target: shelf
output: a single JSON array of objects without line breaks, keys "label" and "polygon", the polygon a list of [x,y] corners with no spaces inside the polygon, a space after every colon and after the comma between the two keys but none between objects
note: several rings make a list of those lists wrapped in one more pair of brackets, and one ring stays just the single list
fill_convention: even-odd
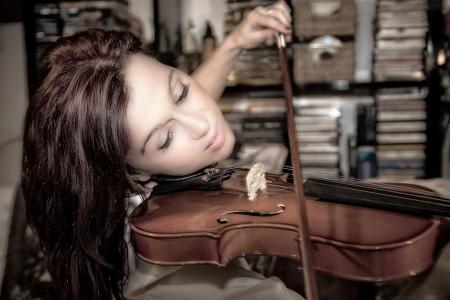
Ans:
[{"label": "shelf", "polygon": [[[427,81],[423,81],[396,81],[374,82],[360,82],[338,81],[327,83],[309,83],[301,85],[293,84],[293,95],[296,96],[322,94],[341,94],[364,95],[371,94],[373,91],[384,88],[420,87],[427,87]],[[237,96],[244,94],[248,97],[283,97],[283,88],[281,85],[267,86],[237,85],[235,86],[227,86],[224,92],[224,96],[228,97]]]}]

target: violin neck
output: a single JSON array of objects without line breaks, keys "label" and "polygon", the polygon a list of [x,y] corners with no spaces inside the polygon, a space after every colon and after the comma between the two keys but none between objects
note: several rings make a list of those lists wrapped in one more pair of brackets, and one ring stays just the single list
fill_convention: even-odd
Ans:
[{"label": "violin neck", "polygon": [[415,191],[410,188],[406,189],[396,188],[390,185],[386,186],[382,184],[367,183],[359,181],[357,182],[351,180],[347,181],[342,179],[328,179],[316,177],[309,177],[305,183],[305,195],[326,201],[380,209],[421,216],[439,216],[450,217],[450,199],[436,196],[431,193],[412,192]]}]

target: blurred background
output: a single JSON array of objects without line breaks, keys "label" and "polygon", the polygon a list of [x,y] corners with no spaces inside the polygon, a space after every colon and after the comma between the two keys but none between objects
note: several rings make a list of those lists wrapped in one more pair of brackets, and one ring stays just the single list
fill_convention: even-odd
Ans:
[{"label": "blurred background", "polygon": [[[450,177],[450,129],[449,125],[450,83],[449,68],[450,0],[293,0],[288,2],[293,11],[294,42],[288,48],[290,68],[294,86],[294,104],[296,112],[296,129],[300,140],[299,153],[289,154],[284,116],[285,111],[277,49],[272,44],[243,52],[228,79],[228,85],[219,103],[237,138],[236,148],[227,164],[263,161],[270,171],[286,171],[285,165],[289,163],[289,155],[299,155],[305,176],[324,173],[361,179],[375,178],[397,181]],[[140,37],[147,53],[188,73],[192,72],[254,6],[269,5],[275,1],[253,0],[140,0],[107,1],[5,0],[0,3],[0,279],[2,283],[2,299],[45,299],[45,286],[49,279],[42,268],[38,251],[32,252],[19,241],[24,236],[31,235],[25,225],[20,193],[16,192],[20,177],[21,143],[24,114],[31,95],[36,87],[37,72],[43,50],[60,37],[91,28],[118,29],[128,30]],[[365,286],[365,299],[389,299],[392,290]],[[273,264],[261,261],[255,268],[267,275],[274,273]],[[37,242],[30,237],[27,245]]]}]

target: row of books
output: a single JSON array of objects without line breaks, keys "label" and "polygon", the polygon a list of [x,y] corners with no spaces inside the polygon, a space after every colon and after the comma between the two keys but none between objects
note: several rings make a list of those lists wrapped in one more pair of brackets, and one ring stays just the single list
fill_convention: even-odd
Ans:
[{"label": "row of books", "polygon": [[[252,85],[256,86],[267,85],[276,85],[281,84],[281,70],[278,59],[278,51],[275,45],[275,41],[268,40],[267,43],[253,49],[244,50],[239,57],[233,69],[227,78],[228,85]],[[225,35],[234,29],[252,9],[261,6],[267,6],[276,2],[273,0],[248,0],[238,1],[228,0],[227,5],[227,11],[225,15]]]},{"label": "row of books", "polygon": [[376,30],[374,56],[374,81],[419,81],[425,79],[423,57],[424,50],[426,46],[426,36],[428,29],[427,11],[428,7],[427,0],[404,0],[400,1],[390,0],[380,0],[378,3],[378,11],[376,21]]},{"label": "row of books", "polygon": [[100,0],[98,1],[64,1],[57,3],[49,3],[35,4],[34,9],[35,21],[36,25],[35,30],[35,39],[37,43],[35,57],[38,67],[42,65],[41,57],[48,45],[54,42],[63,36],[69,36],[80,31],[96,28],[100,28],[110,30],[121,30],[129,28],[129,15],[126,3],[119,1],[114,1]]},{"label": "row of books", "polygon": [[224,97],[219,101],[219,105],[225,117],[229,123],[236,137],[236,148],[234,160],[230,164],[252,165],[255,162],[263,162],[266,166],[267,170],[275,172],[281,172],[286,161],[288,151],[286,146],[285,135],[286,130],[285,123],[285,113],[286,111],[284,99],[278,98],[250,97],[244,94],[237,97]]},{"label": "row of books", "polygon": [[49,3],[45,4],[37,4],[35,7],[35,16],[36,20],[35,35],[37,42],[52,42],[58,39],[61,35],[62,29],[62,25],[60,19],[60,10],[58,5],[54,3]]},{"label": "row of books", "polygon": [[[360,107],[368,111],[374,110],[374,100],[372,96],[366,95],[330,95],[313,95],[294,98],[294,105],[297,115],[296,120],[301,162],[307,176],[324,174],[358,177],[360,173],[356,171],[359,167],[360,161],[355,156],[355,151],[359,149],[358,147],[370,141],[374,144],[374,126],[368,126],[367,124],[373,123],[373,118],[365,118],[364,123],[359,120]],[[370,170],[376,170],[374,157],[370,162]]]},{"label": "row of books", "polygon": [[[361,145],[368,141],[372,143],[372,149],[369,164],[371,170],[362,172],[371,176],[364,176],[360,178],[374,177],[376,172],[374,125],[359,124],[358,108],[361,106],[370,111],[375,111],[373,96],[356,96],[318,95],[316,96],[306,96],[294,98],[295,119],[297,136],[299,143],[299,155],[305,176],[327,174],[349,176],[358,176],[354,169],[366,169],[367,158],[361,159],[364,166],[359,168],[359,162],[352,159],[355,148],[362,151]],[[230,123],[236,137],[237,148],[235,152],[237,163],[250,164],[257,161],[268,160],[270,164],[279,166],[285,163],[287,150],[286,109],[284,100],[280,98],[255,98],[244,96],[222,98],[219,104],[225,116]],[[374,117],[366,120],[372,124],[375,122]],[[358,133],[364,131],[364,136]],[[356,139],[354,143],[349,142]],[[273,167],[269,169],[278,169]],[[283,152],[280,148],[284,148]]]},{"label": "row of books", "polygon": [[339,103],[330,99],[318,99],[298,98],[294,100],[296,128],[299,144],[299,154],[303,172],[305,177],[321,175],[325,174],[336,175],[340,174],[340,153],[339,148],[340,126],[340,119],[342,115],[342,107]]},{"label": "row of books", "polygon": [[392,89],[383,89],[378,92],[376,96],[377,110],[377,123],[376,127],[378,177],[393,179],[408,179],[421,178],[425,176],[426,144],[427,140],[426,131],[427,126],[426,121],[427,115],[425,99],[427,95],[426,89],[412,88],[396,88]]},{"label": "row of books", "polygon": [[79,31],[95,28],[114,29],[122,29],[128,27],[128,9],[126,5],[120,1],[63,1],[58,4],[52,3],[38,4],[35,6],[36,26],[35,34],[37,42],[46,43],[53,42],[61,36],[66,36],[71,35]]},{"label": "row of books", "polygon": [[[284,98],[261,98],[231,97],[222,99],[219,103],[222,111],[229,122],[236,136],[239,149],[236,154],[238,162],[245,164],[260,161],[261,153],[270,148],[272,152],[270,156],[274,159],[278,157],[278,164],[284,164],[287,157],[286,122],[286,111]],[[340,156],[339,142],[340,134],[340,120],[342,113],[341,105],[337,102],[329,99],[319,99],[299,98],[294,100],[296,130],[299,143],[299,155],[305,176],[314,175],[323,173],[337,175],[339,174]],[[280,161],[279,147],[274,147],[275,144],[282,146],[286,149],[281,157],[284,161]]]}]

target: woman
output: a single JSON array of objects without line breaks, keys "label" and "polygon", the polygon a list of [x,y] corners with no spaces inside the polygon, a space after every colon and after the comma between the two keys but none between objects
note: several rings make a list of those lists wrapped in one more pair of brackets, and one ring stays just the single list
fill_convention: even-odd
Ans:
[{"label": "woman", "polygon": [[[128,260],[124,228],[128,208],[132,207],[151,191],[151,185],[145,184],[152,174],[180,175],[189,173],[226,158],[233,148],[234,137],[215,102],[223,90],[226,77],[242,49],[251,48],[273,38],[280,32],[290,37],[290,12],[285,3],[280,1],[270,7],[254,9],[211,56],[191,77],[141,54],[138,40],[128,33],[95,31],[81,33],[58,41],[48,52],[45,60],[43,80],[28,108],[25,127],[23,169],[22,181],[29,220],[39,237],[55,287],[55,298],[60,299],[123,299],[125,285],[127,298],[144,299],[176,299],[227,298],[231,291],[239,291],[251,298],[258,285],[266,289],[268,295],[277,289],[284,300],[286,295],[296,296],[275,279],[266,279],[235,265],[222,269],[211,267],[170,268],[154,266],[140,262],[135,270],[133,259]],[[230,286],[223,286],[236,278],[240,279]],[[205,294],[198,287],[207,289],[211,294]]]}]

